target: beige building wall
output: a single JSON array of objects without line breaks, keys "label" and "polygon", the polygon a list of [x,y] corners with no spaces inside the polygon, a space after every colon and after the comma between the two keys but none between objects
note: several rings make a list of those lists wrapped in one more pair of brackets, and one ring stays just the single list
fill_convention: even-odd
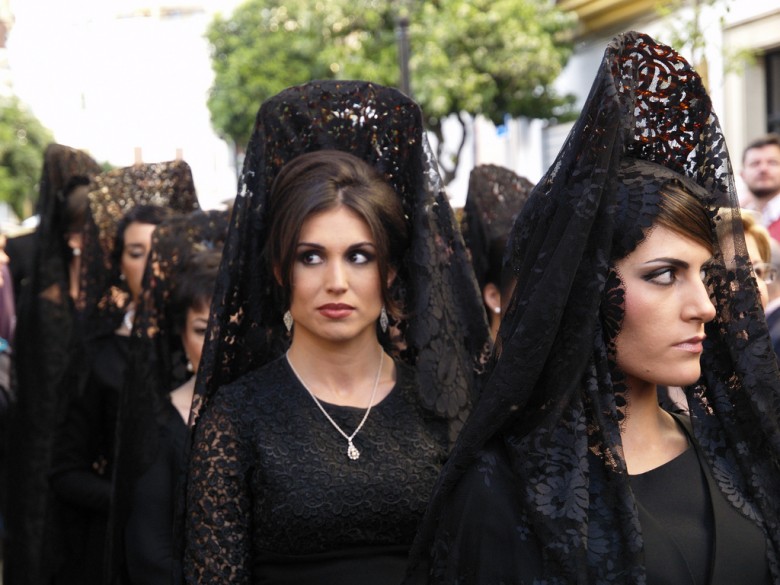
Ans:
[{"label": "beige building wall", "polygon": [[723,33],[724,45],[728,47],[747,49],[755,51],[756,57],[754,62],[727,72],[724,80],[725,110],[722,114],[724,129],[728,137],[728,145],[735,168],[738,172],[740,167],[742,152],[747,143],[755,137],[765,133],[767,128],[766,77],[763,56],[766,52],[780,47],[780,5],[773,10],[755,17],[735,22],[725,27]]}]

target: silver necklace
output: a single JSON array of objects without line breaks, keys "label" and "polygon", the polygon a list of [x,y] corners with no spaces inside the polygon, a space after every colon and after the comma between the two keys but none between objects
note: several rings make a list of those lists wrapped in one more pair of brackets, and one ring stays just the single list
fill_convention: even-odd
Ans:
[{"label": "silver necklace", "polygon": [[384,350],[380,348],[380,360],[371,395],[369,405],[359,425],[351,435],[347,435],[328,413],[314,394],[309,388],[295,369],[290,360],[289,355],[289,349],[286,356],[289,366],[301,384],[311,397],[330,423],[348,442],[347,455],[351,460],[357,460],[360,456],[360,451],[353,445],[353,439],[357,435],[364,425],[368,417],[372,407],[381,375],[384,355]]}]

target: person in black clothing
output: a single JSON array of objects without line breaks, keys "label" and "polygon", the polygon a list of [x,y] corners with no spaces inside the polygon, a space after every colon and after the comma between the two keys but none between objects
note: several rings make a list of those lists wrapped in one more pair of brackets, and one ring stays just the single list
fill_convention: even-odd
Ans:
[{"label": "person in black clothing", "polygon": [[471,401],[476,369],[490,342],[484,312],[462,240],[427,147],[418,106],[395,90],[363,82],[322,82],[287,89],[261,106],[247,156],[212,306],[212,318],[200,367],[193,406],[194,425],[187,484],[184,574],[188,583],[364,583],[368,575],[375,584],[397,584],[403,574],[407,553],[433,484]]},{"label": "person in black clothing", "polygon": [[127,285],[131,299],[128,311],[112,333],[92,338],[91,366],[84,382],[84,389],[69,402],[65,419],[58,433],[50,481],[54,492],[67,510],[68,519],[65,523],[71,549],[58,576],[62,583],[102,583],[104,547],[111,491],[117,413],[128,358],[130,334],[133,325],[132,314],[141,292],[141,277],[151,245],[152,232],[170,213],[165,207],[143,205],[132,208],[119,223],[115,259],[118,263],[121,278]]},{"label": "person in black clothing", "polygon": [[127,363],[134,315],[141,293],[142,280],[153,232],[162,221],[174,214],[194,210],[198,205],[189,168],[182,160],[168,163],[153,163],[109,171],[96,177],[89,195],[89,220],[83,233],[81,285],[76,306],[82,308],[80,315],[84,339],[77,357],[70,365],[67,381],[68,400],[63,420],[56,432],[56,446],[49,473],[50,484],[57,498],[59,516],[55,522],[59,532],[59,559],[54,578],[55,583],[104,583],[106,532],[111,498],[117,415]]},{"label": "person in black clothing", "polygon": [[[584,110],[546,176],[539,182],[513,227],[508,249],[518,284],[501,326],[487,382],[439,480],[410,559],[408,578],[434,584],[626,583],[780,583],[780,426],[780,381],[743,232],[732,171],[721,129],[700,78],[677,52],[640,33],[629,32],[611,41]],[[684,386],[689,415],[674,415],[658,407],[658,385]]]},{"label": "person in black clothing", "polygon": [[[70,390],[66,378],[83,340],[76,294],[80,287],[81,232],[92,219],[85,209],[87,185],[100,171],[99,165],[84,152],[60,144],[51,144],[46,148],[37,204],[39,224],[34,233],[24,237],[25,246],[14,238],[10,238],[11,267],[14,272],[17,318],[13,359],[16,387],[8,416],[9,433],[4,444],[12,446],[8,453],[8,501],[7,505],[8,535],[4,567],[4,582],[11,585],[35,584],[49,581],[58,564],[59,554],[53,529],[54,506],[48,479],[53,453],[56,430],[62,421]],[[21,271],[28,257],[31,269]]]},{"label": "person in black clothing", "polygon": [[143,290],[134,321],[128,366],[119,406],[114,464],[114,482],[109,526],[107,583],[170,584],[175,574],[180,574],[180,558],[174,539],[174,515],[185,470],[184,457],[190,406],[208,319],[211,299],[227,228],[228,216],[222,211],[196,212],[168,219],[156,228],[152,240],[152,248],[145,272]]}]

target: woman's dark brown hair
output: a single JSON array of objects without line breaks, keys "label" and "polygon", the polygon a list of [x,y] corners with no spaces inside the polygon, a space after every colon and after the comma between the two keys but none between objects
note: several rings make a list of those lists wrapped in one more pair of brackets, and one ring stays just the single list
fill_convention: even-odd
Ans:
[{"label": "woman's dark brown hair", "polygon": [[398,267],[408,243],[408,229],[400,198],[375,169],[360,159],[346,152],[334,150],[321,150],[298,156],[283,167],[273,183],[269,198],[269,219],[271,226],[265,249],[265,256],[272,271],[276,274],[284,295],[283,303],[287,306],[291,297],[292,271],[301,228],[307,217],[343,206],[357,214],[369,227],[376,248],[383,301],[388,311],[397,315],[402,308],[397,306],[389,292],[388,275]]},{"label": "woman's dark brown hair", "polygon": [[661,190],[660,211],[654,223],[692,240],[704,247],[711,252],[714,250],[713,231],[709,213],[699,198],[676,183],[667,183]]},{"label": "woman's dark brown hair", "polygon": [[182,270],[176,274],[176,281],[171,300],[172,329],[175,334],[180,334],[186,329],[187,313],[190,308],[197,311],[210,308],[212,296],[218,273],[222,252],[222,248],[218,248],[200,251],[189,258]]}]

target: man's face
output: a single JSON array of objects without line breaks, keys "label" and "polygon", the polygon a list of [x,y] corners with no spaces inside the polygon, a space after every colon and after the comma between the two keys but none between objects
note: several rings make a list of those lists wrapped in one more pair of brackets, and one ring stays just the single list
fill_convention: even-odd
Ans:
[{"label": "man's face", "polygon": [[741,176],[746,185],[755,198],[762,199],[770,198],[780,193],[780,146],[771,144],[747,150],[745,154]]}]

